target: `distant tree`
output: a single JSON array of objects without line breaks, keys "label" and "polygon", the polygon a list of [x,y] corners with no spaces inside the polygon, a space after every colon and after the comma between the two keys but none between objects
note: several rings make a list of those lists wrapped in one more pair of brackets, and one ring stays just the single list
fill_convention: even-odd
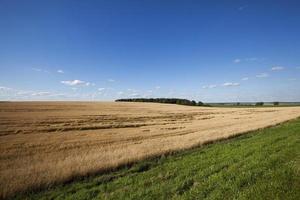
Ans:
[{"label": "distant tree", "polygon": [[258,102],[254,105],[257,106],[263,106],[264,104],[264,102]]},{"label": "distant tree", "polygon": [[279,102],[273,102],[274,107],[275,106],[278,106],[279,104]]},{"label": "distant tree", "polygon": [[237,102],[236,105],[239,106],[240,106],[240,102]]},{"label": "distant tree", "polygon": [[203,102],[199,101],[197,104],[197,106],[203,106],[204,105]]},{"label": "distant tree", "polygon": [[160,103],[177,104],[182,105],[199,106],[203,106],[203,103],[199,101],[198,104],[196,101],[192,100],[183,99],[171,98],[148,98],[150,99],[144,98],[130,98],[128,99],[117,99],[116,102],[147,102]]},{"label": "distant tree", "polygon": [[196,101],[192,100],[191,103],[192,106],[196,106],[197,105]]}]

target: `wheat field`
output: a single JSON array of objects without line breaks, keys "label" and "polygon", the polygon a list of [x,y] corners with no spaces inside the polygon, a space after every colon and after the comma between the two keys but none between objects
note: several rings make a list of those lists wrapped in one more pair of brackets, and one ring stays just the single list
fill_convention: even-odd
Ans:
[{"label": "wheat field", "polygon": [[207,143],[212,141],[230,137],[234,135],[280,123],[300,116],[300,107],[225,108],[203,107],[197,107],[150,103],[124,103],[72,102],[2,102],[0,108],[0,198],[4,198],[16,193],[50,186],[54,184],[72,180],[76,177],[84,176],[115,168],[119,166],[150,157]]}]

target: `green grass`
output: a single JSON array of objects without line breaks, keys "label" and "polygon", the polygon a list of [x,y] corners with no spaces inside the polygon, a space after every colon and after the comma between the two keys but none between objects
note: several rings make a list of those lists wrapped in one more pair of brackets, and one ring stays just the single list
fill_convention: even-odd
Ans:
[{"label": "green grass", "polygon": [[21,194],[15,199],[113,199],[256,199],[300,199],[300,118],[274,127],[257,131],[228,140],[182,152],[176,154],[148,160],[137,163],[130,167],[121,169],[117,171],[88,178],[34,193]]}]

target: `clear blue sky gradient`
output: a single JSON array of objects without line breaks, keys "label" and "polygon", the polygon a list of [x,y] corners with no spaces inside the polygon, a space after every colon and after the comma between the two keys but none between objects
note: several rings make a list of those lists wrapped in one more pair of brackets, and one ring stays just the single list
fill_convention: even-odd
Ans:
[{"label": "clear blue sky gradient", "polygon": [[82,0],[0,0],[0,100],[112,100],[117,98],[138,97],[175,97],[199,100],[206,102],[259,101],[300,101],[300,0],[240,1],[142,0],[98,1]]}]

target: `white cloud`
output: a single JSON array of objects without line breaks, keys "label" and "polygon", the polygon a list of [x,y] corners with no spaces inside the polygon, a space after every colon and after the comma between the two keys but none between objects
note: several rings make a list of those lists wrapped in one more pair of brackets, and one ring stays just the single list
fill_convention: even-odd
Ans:
[{"label": "white cloud", "polygon": [[30,95],[34,96],[48,96],[52,93],[48,92],[35,92]]},{"label": "white cloud", "polygon": [[223,84],[222,85],[226,87],[238,86],[241,84],[237,83],[227,82]]},{"label": "white cloud", "polygon": [[29,91],[19,91],[15,94],[23,96],[32,95],[33,92]]},{"label": "white cloud", "polygon": [[85,82],[81,84],[77,84],[80,85],[91,86],[95,86],[95,83],[87,82]]},{"label": "white cloud", "polygon": [[204,89],[209,89],[216,88],[218,86],[216,85],[208,85],[206,86],[201,87]]},{"label": "white cloud", "polygon": [[240,80],[245,81],[246,81],[250,79],[247,77],[245,77]]},{"label": "white cloud", "polygon": [[115,82],[115,80],[113,79],[109,79],[106,81],[111,82]]},{"label": "white cloud", "polygon": [[273,71],[277,71],[284,70],[284,67],[279,66],[275,66],[270,69]]},{"label": "white cloud", "polygon": [[98,91],[103,91],[107,88],[98,88]]},{"label": "white cloud", "polygon": [[137,92],[137,90],[129,88],[128,87],[127,91],[132,92]]},{"label": "white cloud", "polygon": [[8,91],[12,90],[12,88],[1,86],[0,87],[0,91]]},{"label": "white cloud", "polygon": [[246,62],[251,62],[262,61],[265,59],[263,58],[252,57],[248,58],[238,58],[232,61],[235,63]]},{"label": "white cloud", "polygon": [[296,78],[290,78],[287,80],[292,81],[296,81],[298,79]]},{"label": "white cloud", "polygon": [[161,88],[160,86],[156,86],[155,89],[157,89],[157,90]]},{"label": "white cloud", "polygon": [[125,93],[121,91],[117,93],[119,94],[117,95],[123,95]]},{"label": "white cloud", "polygon": [[60,69],[56,71],[58,72],[56,73],[60,73],[63,74],[64,72],[64,71]]},{"label": "white cloud", "polygon": [[39,97],[46,97],[50,98],[55,97],[67,97],[67,95],[63,93],[59,93],[43,92],[28,92],[30,91],[26,92],[26,91],[22,93],[20,93],[20,95],[25,96],[30,95],[38,98]]},{"label": "white cloud", "polygon": [[55,94],[50,95],[52,96],[63,97],[67,97],[67,95],[63,93],[57,93]]},{"label": "white cloud", "polygon": [[265,78],[269,76],[270,75],[266,73],[262,73],[255,76],[258,78]]},{"label": "white cloud", "polygon": [[137,93],[133,93],[128,96],[132,97],[140,97],[141,95]]},{"label": "white cloud", "polygon": [[88,82],[87,82],[79,80],[71,80],[69,81],[61,81],[61,83],[69,86],[88,86],[92,83]]},{"label": "white cloud", "polygon": [[37,68],[30,68],[34,71],[39,72],[49,73],[49,71],[43,69]]},{"label": "white cloud", "polygon": [[241,60],[237,58],[238,59],[233,60],[234,63],[240,63],[241,61]]}]

